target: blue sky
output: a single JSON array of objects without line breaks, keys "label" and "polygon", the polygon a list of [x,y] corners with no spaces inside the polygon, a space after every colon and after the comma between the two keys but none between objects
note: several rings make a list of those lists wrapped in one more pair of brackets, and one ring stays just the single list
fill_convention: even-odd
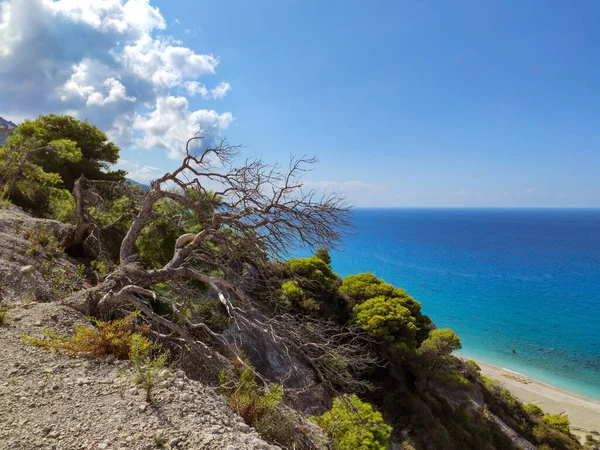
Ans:
[{"label": "blue sky", "polygon": [[[177,164],[176,135],[201,124],[233,142],[247,144],[244,153],[275,161],[287,160],[288,154],[316,154],[321,162],[306,178],[310,187],[342,190],[356,206],[539,206],[600,207],[600,52],[600,2],[526,1],[473,2],[469,1],[314,1],[162,0],[121,2],[124,21],[133,31],[115,33],[67,7],[57,10],[55,2],[38,0],[40,9],[48,8],[76,25],[78,34],[88,25],[114,46],[104,45],[91,58],[89,49],[72,57],[80,72],[65,74],[58,85],[65,93],[61,105],[57,99],[27,109],[10,106],[1,116],[18,119],[62,105],[63,109],[102,122],[110,105],[119,122],[101,123],[122,146],[123,165],[142,181]],[[154,42],[152,51],[165,54],[175,46],[181,56],[190,55],[198,63],[185,68],[177,59],[163,60],[170,82],[158,77],[140,82],[149,72],[162,74],[160,66],[134,66],[149,59],[148,42]],[[101,53],[113,55],[129,43],[138,56],[106,62]],[[107,68],[105,79],[91,80],[91,59]],[[3,0],[24,8],[38,1]],[[90,101],[92,89],[105,92],[99,101]],[[111,77],[124,87],[111,92]],[[0,70],[0,82],[12,73]],[[85,109],[74,99],[87,98]],[[173,126],[162,133],[170,120]]]}]

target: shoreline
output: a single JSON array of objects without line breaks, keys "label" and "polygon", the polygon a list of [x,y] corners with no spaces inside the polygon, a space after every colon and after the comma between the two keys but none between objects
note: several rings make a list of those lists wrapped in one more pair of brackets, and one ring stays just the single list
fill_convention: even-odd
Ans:
[{"label": "shoreline", "polygon": [[[472,359],[480,366],[482,375],[498,381],[518,399],[525,404],[533,403],[539,406],[545,413],[556,414],[562,414],[568,417],[571,425],[571,431],[582,438],[587,434],[592,434],[600,437],[600,402],[539,381],[535,379],[507,369],[502,368],[477,359]],[[471,359],[464,355],[459,356],[463,359]]]}]

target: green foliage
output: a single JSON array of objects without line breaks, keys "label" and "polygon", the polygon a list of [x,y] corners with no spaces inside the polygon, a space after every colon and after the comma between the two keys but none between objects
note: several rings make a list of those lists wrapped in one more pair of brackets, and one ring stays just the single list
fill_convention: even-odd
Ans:
[{"label": "green foliage", "polygon": [[[82,175],[89,179],[111,180],[124,181],[125,171],[110,171],[111,165],[117,162],[119,155],[119,148],[114,144],[108,141],[106,135],[93,125],[76,119],[70,116],[50,114],[41,116],[33,121],[27,121],[17,127],[13,136],[20,137],[28,137],[34,134],[36,141],[43,145],[53,142],[55,146],[60,140],[66,146],[55,154],[44,154],[36,156],[36,163],[48,172],[57,173],[61,181],[60,186],[72,191],[76,178]],[[79,159],[71,159],[64,156],[68,151],[66,142],[73,143],[79,151],[80,155]]]},{"label": "green foliage", "polygon": [[570,434],[570,423],[568,418],[559,414],[553,415],[546,413],[543,418],[543,422],[553,429],[561,432],[566,434]]},{"label": "green foliage", "polygon": [[331,264],[331,258],[329,253],[327,249],[325,248],[321,248],[317,249],[314,255],[316,257],[320,259],[328,265],[330,266]]},{"label": "green foliage", "polygon": [[534,418],[541,418],[545,415],[544,414],[543,410],[538,406],[532,403],[527,403],[529,404],[524,405],[524,409],[527,414]]},{"label": "green foliage", "polygon": [[269,412],[281,402],[283,395],[281,386],[277,385],[271,385],[267,387],[258,385],[253,370],[248,367],[234,367],[228,371],[222,370],[219,377],[220,393],[226,398],[229,405],[248,425],[253,426]]},{"label": "green foliage", "polygon": [[60,174],[50,168],[44,166],[42,162],[45,157],[74,164],[80,162],[82,158],[81,152],[74,141],[67,139],[63,136],[51,136],[46,129],[38,122],[29,120],[18,126],[14,133],[0,149],[0,182],[3,186],[3,194],[21,206],[32,207],[44,212],[48,205],[49,199],[56,189],[61,187],[62,179]]},{"label": "green foliage", "polygon": [[349,307],[353,307],[358,306],[362,303],[375,298],[379,298],[378,303],[383,299],[394,304],[393,308],[398,308],[398,306],[402,306],[407,309],[412,317],[412,321],[415,326],[414,335],[417,344],[419,344],[427,337],[432,324],[431,319],[421,313],[421,304],[408,295],[405,291],[381,280],[371,273],[364,273],[360,274],[347,276],[342,282],[339,291],[346,297]]},{"label": "green foliage", "polygon": [[422,342],[418,350],[418,354],[430,360],[444,357],[449,355],[454,351],[459,349],[462,347],[458,336],[450,329],[435,329],[430,332],[428,338]]},{"label": "green foliage", "polygon": [[65,223],[69,223],[74,219],[75,211],[75,200],[69,191],[65,189],[51,189],[49,196],[49,201],[47,217]]},{"label": "green foliage", "polygon": [[466,364],[470,367],[476,372],[480,372],[481,370],[480,366],[478,365],[476,361],[470,359],[466,361]]},{"label": "green foliage", "polygon": [[49,260],[44,260],[36,265],[36,269],[41,273],[44,278],[49,284],[54,295],[59,298],[63,298],[82,288],[85,280],[84,265],[79,265],[74,269],[70,266],[60,266]]},{"label": "green foliage", "polygon": [[95,271],[96,271],[98,275],[102,277],[107,275],[110,272],[109,267],[109,263],[105,261],[97,260],[93,260],[90,264],[91,268]]},{"label": "green foliage", "polygon": [[94,357],[103,357],[111,355],[121,359],[129,359],[133,336],[137,335],[145,339],[149,347],[150,343],[144,336],[149,330],[149,326],[143,325],[135,332],[134,323],[139,313],[134,313],[122,319],[106,322],[91,318],[87,319],[96,326],[92,327],[77,325],[73,336],[60,336],[48,330],[41,331],[45,337],[41,339],[28,336],[23,337],[25,341],[37,346],[50,349],[54,349],[72,356],[82,354]]},{"label": "green foliage", "polygon": [[360,327],[375,337],[387,341],[397,349],[406,351],[416,348],[416,338],[417,327],[415,318],[412,316],[410,310],[405,307],[401,298],[392,298],[388,299],[383,296],[378,296],[367,300],[362,303],[355,306],[353,310],[355,314],[355,321]]},{"label": "green foliage", "polygon": [[310,297],[306,291],[301,288],[299,282],[296,280],[288,280],[281,285],[281,289],[279,291],[279,296],[288,308],[298,307],[305,312],[309,313],[316,312],[320,310],[319,304],[314,299]]},{"label": "green foliage", "polygon": [[331,435],[335,450],[385,450],[389,444],[392,428],[384,422],[382,415],[369,404],[360,400],[356,394],[337,397],[334,401],[331,410],[318,417],[312,418],[315,422]]},{"label": "green foliage", "polygon": [[[168,351],[160,351],[160,346],[154,345],[144,336],[138,333],[133,333],[130,338],[130,344],[129,359],[132,365],[134,372],[133,380],[144,388],[146,393],[146,401],[151,401],[151,394],[155,384],[168,375],[166,369],[170,355]],[[151,356],[152,350],[159,351],[156,357]]]},{"label": "green foliage", "polygon": [[338,278],[332,271],[330,266],[321,259],[315,256],[307,258],[297,258],[286,261],[286,265],[294,274],[303,278],[309,282],[318,283],[325,289],[329,288],[332,282]]},{"label": "green foliage", "polygon": [[5,196],[1,195],[0,196],[0,210],[4,209],[8,209],[12,204],[12,202],[8,199],[3,197]]},{"label": "green foliage", "polygon": [[30,241],[30,243],[25,253],[28,256],[38,256],[44,254],[49,258],[57,256],[63,253],[64,249],[60,245],[51,231],[47,228],[45,224],[42,224],[33,229],[24,232],[23,236]]},{"label": "green foliage", "polygon": [[8,312],[5,308],[1,307],[0,308],[0,326],[6,325],[8,317]]}]

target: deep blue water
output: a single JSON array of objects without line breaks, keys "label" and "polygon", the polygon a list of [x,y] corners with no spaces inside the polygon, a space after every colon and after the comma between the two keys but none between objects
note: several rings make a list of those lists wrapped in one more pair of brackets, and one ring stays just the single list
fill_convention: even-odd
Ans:
[{"label": "deep blue water", "polygon": [[368,271],[405,290],[423,304],[423,309],[439,327],[451,327],[461,338],[465,355],[520,372],[547,383],[600,400],[600,210],[557,209],[358,209],[354,211],[355,235],[349,236],[340,250],[332,253],[332,268],[342,276]]}]

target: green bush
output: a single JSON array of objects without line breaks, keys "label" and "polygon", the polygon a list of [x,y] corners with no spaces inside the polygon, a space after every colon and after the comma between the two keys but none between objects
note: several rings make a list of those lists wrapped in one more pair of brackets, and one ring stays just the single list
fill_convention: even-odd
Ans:
[{"label": "green bush", "polygon": [[546,413],[542,420],[546,424],[551,428],[566,434],[570,434],[570,423],[568,418],[559,414],[553,415]]},{"label": "green bush", "polygon": [[302,277],[307,281],[320,284],[323,288],[329,288],[332,282],[336,280],[337,276],[332,271],[330,266],[321,259],[315,256],[307,258],[299,258],[286,261],[286,266],[296,275]]},{"label": "green bush", "polygon": [[51,189],[49,196],[49,204],[47,217],[65,223],[69,223],[74,219],[75,209],[75,200],[69,191],[65,189]]},{"label": "green bush", "polygon": [[332,438],[334,449],[339,450],[385,450],[389,444],[392,428],[384,422],[382,415],[369,404],[360,400],[356,394],[340,396],[335,399],[331,410],[318,417],[312,419],[327,432]]},{"label": "green bush", "polygon": [[131,334],[130,343],[129,359],[132,365],[134,372],[133,380],[144,388],[146,393],[146,401],[151,401],[151,393],[154,386],[167,374],[165,370],[170,355],[168,351],[159,352],[155,358],[151,356],[152,351],[160,350],[160,347],[154,345],[145,337],[138,333]]},{"label": "green bush", "polygon": [[226,398],[229,405],[248,425],[253,426],[259,422],[264,416],[281,402],[283,395],[281,386],[275,384],[268,386],[259,386],[255,378],[253,370],[248,367],[241,368],[234,367],[228,371],[222,370],[219,377],[220,393]]},{"label": "green bush", "polygon": [[140,313],[134,313],[122,319],[106,322],[91,318],[87,318],[96,326],[92,327],[79,325],[75,327],[75,333],[70,336],[60,336],[48,330],[41,330],[45,337],[41,339],[23,335],[24,340],[34,345],[59,351],[74,356],[81,354],[94,357],[103,357],[111,355],[121,359],[128,359],[131,351],[132,339],[139,339],[135,335],[143,339],[149,349],[152,345],[145,335],[149,329],[148,325],[143,325],[136,330],[133,322]]},{"label": "green bush", "polygon": [[379,296],[365,301],[355,306],[353,310],[355,315],[355,321],[361,328],[377,338],[382,339],[392,344],[397,348],[403,350],[415,349],[416,344],[415,340],[417,329],[416,321],[409,311],[403,304],[401,299],[395,298],[387,299],[383,296]]},{"label": "green bush", "polygon": [[541,418],[545,415],[544,414],[543,410],[538,406],[532,403],[527,403],[529,404],[525,404],[523,408],[528,415],[534,418]]}]

